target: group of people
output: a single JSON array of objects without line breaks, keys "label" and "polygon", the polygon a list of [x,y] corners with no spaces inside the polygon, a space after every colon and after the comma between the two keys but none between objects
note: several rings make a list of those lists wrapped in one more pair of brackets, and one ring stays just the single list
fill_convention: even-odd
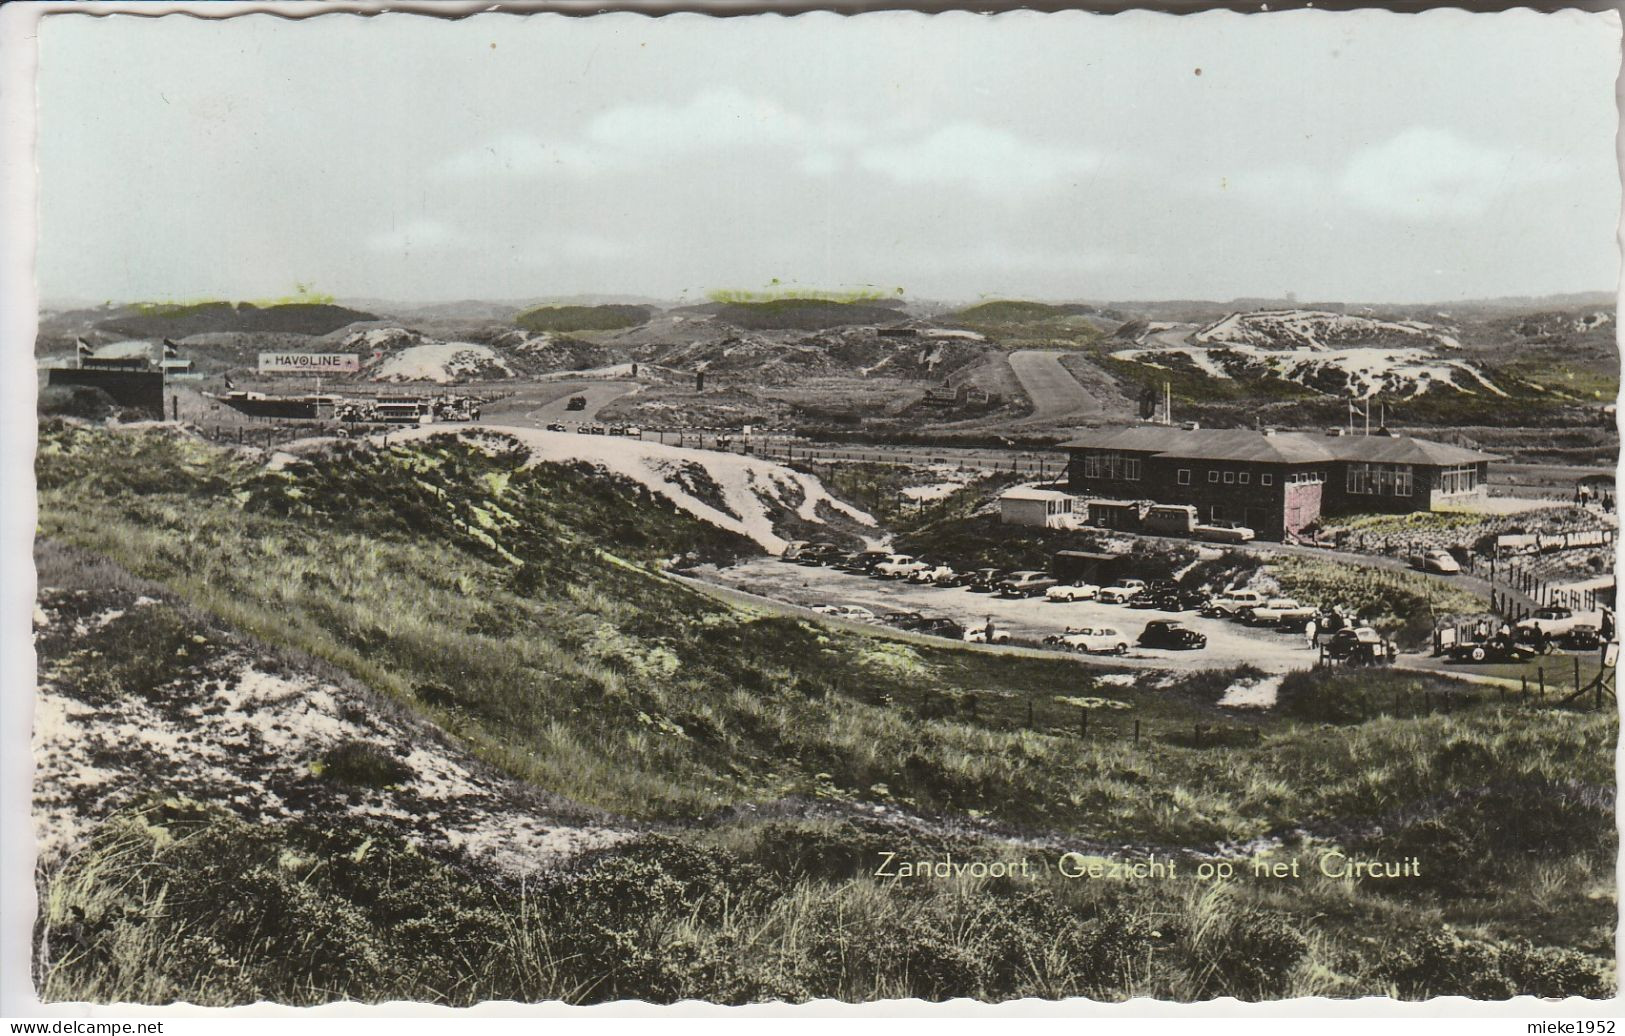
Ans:
[{"label": "group of people", "polygon": [[1584,507],[1596,503],[1604,513],[1610,513],[1614,511],[1615,502],[1613,493],[1586,484],[1582,484],[1577,487],[1574,500],[1576,505]]}]

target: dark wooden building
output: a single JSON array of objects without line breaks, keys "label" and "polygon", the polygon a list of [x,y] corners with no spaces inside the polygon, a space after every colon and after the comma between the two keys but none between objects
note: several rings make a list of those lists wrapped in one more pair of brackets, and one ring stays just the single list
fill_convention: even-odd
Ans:
[{"label": "dark wooden building", "polygon": [[1132,501],[1196,505],[1201,520],[1236,520],[1269,539],[1295,534],[1323,515],[1427,511],[1463,505],[1485,497],[1489,463],[1500,458],[1481,452],[1386,431],[1370,435],[1319,434],[1237,429],[1213,430],[1157,426],[1093,430],[1063,445],[1069,454],[1069,488],[1078,495],[1107,503],[1103,512]]}]

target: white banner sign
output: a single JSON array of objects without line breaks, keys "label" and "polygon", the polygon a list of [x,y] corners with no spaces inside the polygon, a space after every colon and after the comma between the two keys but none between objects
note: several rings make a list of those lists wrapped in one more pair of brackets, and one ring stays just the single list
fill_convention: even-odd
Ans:
[{"label": "white banner sign", "polygon": [[286,353],[259,353],[259,373],[301,373],[305,374],[352,373],[359,371],[360,359],[358,354]]}]

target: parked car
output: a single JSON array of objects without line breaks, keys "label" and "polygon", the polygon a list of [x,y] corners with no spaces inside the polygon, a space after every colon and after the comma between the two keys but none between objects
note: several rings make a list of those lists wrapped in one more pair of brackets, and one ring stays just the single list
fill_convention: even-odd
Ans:
[{"label": "parked car", "polygon": [[798,560],[802,551],[810,545],[807,541],[794,540],[788,542],[779,556],[781,560],[788,562],[794,562]]},{"label": "parked car", "polygon": [[1060,636],[1057,642],[1070,650],[1088,653],[1101,653],[1124,654],[1128,651],[1129,645],[1127,636],[1113,628],[1069,628],[1068,632]]},{"label": "parked car", "polygon": [[643,433],[640,426],[632,425],[626,425],[623,430],[623,434],[628,437],[638,438],[641,439]]},{"label": "parked car", "polygon": [[1179,589],[1176,585],[1167,581],[1155,581],[1148,585],[1126,602],[1128,607],[1133,609],[1148,610],[1162,609],[1164,603],[1173,603]]},{"label": "parked car", "polygon": [[874,550],[850,553],[836,566],[845,571],[857,574],[869,574],[879,564],[891,556],[889,552]]},{"label": "parked car", "polygon": [[869,609],[855,604],[825,604],[816,606],[813,610],[822,614],[857,622],[877,623],[881,620]]},{"label": "parked car", "polygon": [[872,574],[878,577],[893,579],[904,579],[916,572],[924,570],[930,566],[910,555],[898,554],[891,554],[873,567]]},{"label": "parked car", "polygon": [[1459,563],[1448,551],[1441,549],[1430,549],[1412,555],[1409,560],[1411,567],[1426,572],[1441,574],[1460,574],[1461,568]]},{"label": "parked car", "polygon": [[593,424],[586,427],[587,433],[591,435],[606,435],[606,430],[604,426],[596,424]]},{"label": "parked car", "polygon": [[928,566],[917,571],[908,576],[908,581],[915,584],[944,586],[951,585],[958,574],[952,567],[940,563],[933,566]]},{"label": "parked car", "polygon": [[1318,615],[1318,608],[1301,604],[1294,599],[1284,598],[1270,599],[1241,616],[1245,624],[1263,626],[1279,626],[1292,624],[1301,625]]},{"label": "parked car", "polygon": [[1370,626],[1350,626],[1337,631],[1326,645],[1327,657],[1354,665],[1372,665],[1389,663],[1395,658],[1394,645]]},{"label": "parked car", "polygon": [[964,626],[954,620],[944,617],[928,617],[914,631],[924,634],[958,640],[963,639],[966,631]]},{"label": "parked car", "polygon": [[1123,579],[1099,591],[1098,598],[1103,603],[1125,603],[1145,588],[1145,581],[1137,579]]},{"label": "parked car", "polygon": [[564,432],[568,430],[564,424],[556,422],[546,425],[546,430],[553,432]]},{"label": "parked car", "polygon": [[1210,600],[1202,611],[1205,616],[1223,618],[1236,618],[1267,602],[1263,594],[1249,590],[1227,590]]},{"label": "parked car", "polygon": [[963,585],[973,592],[983,593],[997,591],[999,582],[1004,578],[1004,572],[996,568],[985,568],[975,570],[968,574]]},{"label": "parked car", "polygon": [[998,595],[1008,597],[1030,597],[1044,595],[1057,581],[1046,573],[1035,571],[1017,571],[1000,581],[998,588]]},{"label": "parked car", "polygon": [[1192,650],[1205,648],[1207,644],[1207,636],[1176,621],[1168,620],[1154,620],[1148,623],[1137,642],[1142,647]]},{"label": "parked car", "polygon": [[611,436],[623,436],[627,433],[624,425],[610,425],[607,429],[607,434]]},{"label": "parked car", "polygon": [[1081,600],[1092,600],[1097,598],[1102,588],[1097,585],[1081,581],[1068,584],[1060,584],[1049,588],[1045,594],[1046,598],[1051,601],[1070,602]]},{"label": "parked car", "polygon": [[1559,641],[1565,649],[1578,651],[1597,650],[1602,647],[1601,629],[1596,625],[1585,623],[1574,625]]},{"label": "parked car", "polygon": [[796,560],[799,564],[807,566],[816,566],[832,564],[839,558],[843,556],[843,552],[837,544],[826,542],[816,542],[802,548],[798,553]]},{"label": "parked car", "polygon": [[913,630],[925,621],[925,617],[920,613],[912,611],[896,611],[886,613],[880,618],[884,624],[906,630]]},{"label": "parked car", "polygon": [[1256,537],[1256,533],[1253,529],[1232,521],[1215,520],[1195,526],[1194,533],[1198,538],[1214,542],[1233,543],[1237,544],[1252,542]]},{"label": "parked car", "polygon": [[986,625],[967,628],[962,635],[963,641],[971,643],[991,643],[995,644],[1008,643],[1010,639],[1009,631],[995,627],[990,640],[988,636]]},{"label": "parked car", "polygon": [[1539,609],[1519,622],[1516,627],[1517,632],[1526,639],[1538,629],[1546,638],[1556,638],[1564,636],[1577,625],[1581,624],[1581,619],[1570,608],[1553,606]]}]

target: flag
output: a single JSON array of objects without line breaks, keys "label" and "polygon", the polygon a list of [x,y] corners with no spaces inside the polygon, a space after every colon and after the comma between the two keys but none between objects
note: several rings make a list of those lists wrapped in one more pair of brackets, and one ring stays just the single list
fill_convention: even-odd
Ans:
[{"label": "flag", "polygon": [[223,377],[226,390],[231,391],[235,390],[235,386],[229,377],[229,375],[224,375]]},{"label": "flag", "polygon": [[78,357],[83,358],[94,354],[94,350],[82,337],[77,339]]},{"label": "flag", "polygon": [[179,345],[167,337],[163,339],[163,355],[165,359],[177,358],[179,353]]}]

